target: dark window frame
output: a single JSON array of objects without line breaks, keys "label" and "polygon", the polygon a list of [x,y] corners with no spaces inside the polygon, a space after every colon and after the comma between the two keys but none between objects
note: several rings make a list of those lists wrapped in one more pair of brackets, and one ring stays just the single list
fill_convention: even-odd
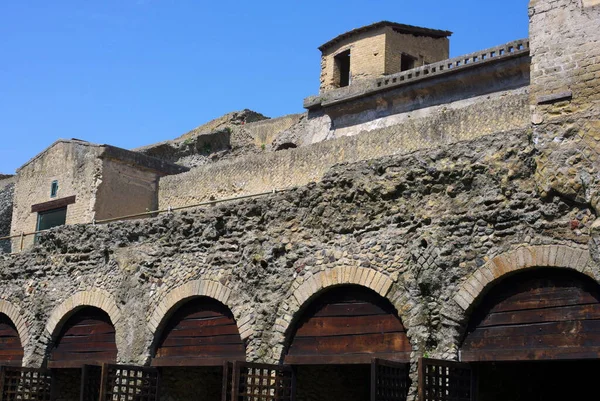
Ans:
[{"label": "dark window frame", "polygon": [[59,190],[58,184],[58,180],[54,180],[51,184],[50,197],[52,198],[56,198],[58,194],[58,188]]}]

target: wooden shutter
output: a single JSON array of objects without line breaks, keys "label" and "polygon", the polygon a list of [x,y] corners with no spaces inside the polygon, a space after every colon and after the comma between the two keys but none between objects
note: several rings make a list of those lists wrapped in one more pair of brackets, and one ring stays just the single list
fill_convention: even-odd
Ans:
[{"label": "wooden shutter", "polygon": [[233,363],[233,371],[231,395],[231,400],[242,401],[295,401],[296,379],[294,371],[290,366],[253,363],[237,361]]},{"label": "wooden shutter", "polygon": [[473,392],[473,373],[471,368],[468,364],[464,363],[424,358],[420,358],[418,367],[419,381],[419,401],[470,401],[474,400]]},{"label": "wooden shutter", "polygon": [[406,401],[410,385],[409,372],[409,363],[403,363],[374,358],[371,364],[371,401]]}]

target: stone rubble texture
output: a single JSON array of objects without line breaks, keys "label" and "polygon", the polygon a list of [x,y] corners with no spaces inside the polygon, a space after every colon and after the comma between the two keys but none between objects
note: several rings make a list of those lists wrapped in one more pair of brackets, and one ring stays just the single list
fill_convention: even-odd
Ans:
[{"label": "stone rubble texture", "polygon": [[[600,281],[600,220],[598,216],[600,129],[600,54],[598,20],[600,9],[592,0],[533,0],[530,5],[532,74],[529,98],[531,124],[523,127],[432,144],[405,152],[352,159],[327,167],[316,181],[288,191],[257,198],[163,214],[153,218],[100,225],[74,225],[47,232],[29,252],[0,256],[1,312],[14,319],[25,347],[25,366],[42,366],[52,337],[70,311],[84,304],[102,307],[115,323],[119,363],[148,364],[155,341],[173,305],[179,300],[201,295],[217,298],[231,309],[246,344],[248,361],[281,362],[291,328],[302,307],[317,293],[331,286],[353,283],[368,287],[390,300],[398,311],[412,346],[410,400],[416,399],[416,360],[421,356],[456,360],[471,310],[495,281],[520,269],[552,266],[575,270]],[[571,99],[537,103],[570,90]],[[342,139],[359,143],[377,131]],[[335,146],[334,141],[313,146]],[[360,147],[339,148],[348,152]]]}]

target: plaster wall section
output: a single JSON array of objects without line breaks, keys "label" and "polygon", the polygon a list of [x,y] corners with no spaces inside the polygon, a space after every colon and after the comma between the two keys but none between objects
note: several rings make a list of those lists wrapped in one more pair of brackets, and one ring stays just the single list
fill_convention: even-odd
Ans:
[{"label": "plaster wall section", "polygon": [[[11,236],[35,231],[37,223],[37,214],[31,211],[32,205],[75,195],[76,199],[75,203],[67,206],[66,224],[89,223],[93,218],[97,183],[101,178],[102,161],[98,158],[101,148],[71,141],[67,142],[58,141],[47,150],[37,156],[18,170],[14,196],[14,202],[11,229]],[[51,184],[55,179],[58,183],[58,191],[55,198],[51,198]],[[20,239],[13,239],[13,251],[20,249]],[[33,236],[27,236],[24,242],[25,248],[33,243]]]},{"label": "plaster wall section", "polygon": [[97,190],[94,216],[96,220],[115,218],[158,209],[158,173],[112,159],[102,159],[102,177]]},{"label": "plaster wall section", "polygon": [[320,92],[339,87],[339,76],[336,75],[335,60],[335,56],[345,51],[350,50],[350,66],[351,84],[366,78],[372,78],[381,76],[385,74],[385,64],[386,34],[385,29],[381,28],[376,30],[354,35],[341,41],[334,46],[327,49],[323,52],[321,62],[321,79]]},{"label": "plaster wall section", "polygon": [[521,91],[491,98],[486,97],[458,107],[447,106],[434,108],[400,120],[396,124],[376,126],[377,122],[370,126],[362,126],[363,132],[350,136],[345,136],[283,151],[248,156],[228,162],[198,167],[185,173],[161,178],[159,188],[159,208],[186,206],[210,200],[258,193],[304,185],[321,180],[326,171],[335,164],[353,162],[391,155],[407,154],[416,150],[445,146],[460,141],[475,139],[495,132],[527,127],[529,119],[528,98],[526,91]]},{"label": "plaster wall section", "polygon": [[416,67],[435,62],[445,60],[449,58],[449,40],[447,37],[441,38],[435,38],[427,36],[420,36],[400,33],[396,31],[391,27],[387,27],[385,66],[385,75],[401,72],[401,56],[403,52],[416,57],[415,66]]}]

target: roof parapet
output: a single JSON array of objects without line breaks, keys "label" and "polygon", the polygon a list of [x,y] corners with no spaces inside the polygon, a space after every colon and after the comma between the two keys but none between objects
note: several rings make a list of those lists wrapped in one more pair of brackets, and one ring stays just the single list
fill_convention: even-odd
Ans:
[{"label": "roof parapet", "polygon": [[303,102],[304,108],[311,110],[333,105],[366,96],[371,94],[431,78],[445,75],[486,64],[515,57],[528,56],[530,49],[529,38],[519,39],[505,44],[453,58],[383,77],[366,80],[354,85],[332,90],[322,94],[308,97]]}]

